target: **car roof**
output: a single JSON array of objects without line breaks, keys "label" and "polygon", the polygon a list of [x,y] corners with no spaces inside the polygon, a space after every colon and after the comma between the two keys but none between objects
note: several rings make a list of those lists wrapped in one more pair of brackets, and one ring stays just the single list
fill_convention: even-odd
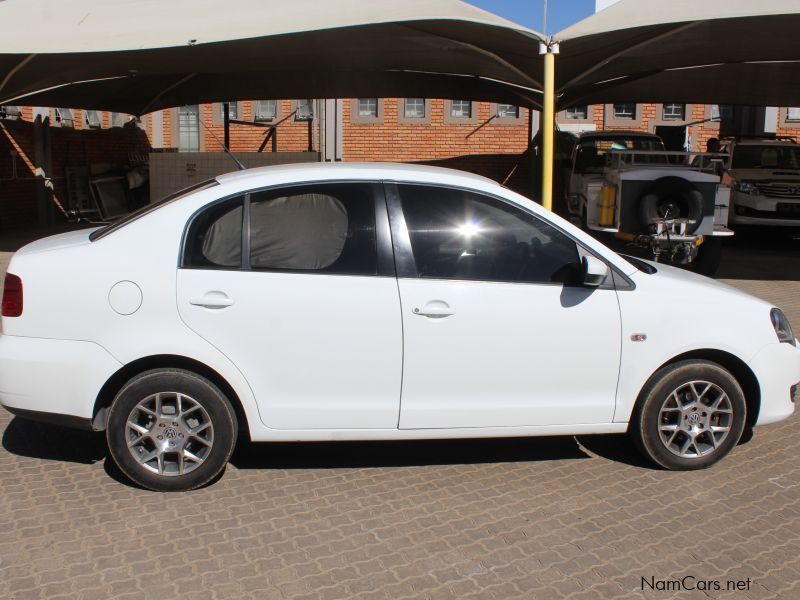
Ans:
[{"label": "car roof", "polygon": [[464,184],[475,183],[498,185],[496,181],[476,174],[454,169],[440,167],[402,163],[358,162],[311,162],[250,168],[217,176],[216,180],[221,184],[248,182],[257,185],[259,179],[276,177],[314,180],[318,179],[323,180],[341,178],[388,180],[392,179],[429,181],[438,177],[446,178],[450,181],[461,180]]}]

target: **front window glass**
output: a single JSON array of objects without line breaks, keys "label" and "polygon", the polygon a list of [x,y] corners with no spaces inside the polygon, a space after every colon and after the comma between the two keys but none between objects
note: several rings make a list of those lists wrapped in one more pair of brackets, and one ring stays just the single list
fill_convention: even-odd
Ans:
[{"label": "front window glass", "polygon": [[369,184],[343,184],[336,183],[302,186],[283,190],[262,192],[251,195],[250,212],[250,264],[253,269],[267,269],[313,271],[342,274],[364,275],[377,273],[377,252],[373,186]]},{"label": "front window glass", "polygon": [[758,145],[742,144],[735,147],[731,165],[731,169],[786,169],[795,170],[800,168],[800,146],[788,145],[783,146],[777,145]]},{"label": "front window glass", "polygon": [[576,243],[567,236],[537,217],[494,198],[468,191],[431,186],[413,185],[399,185],[400,198],[418,274],[422,278],[508,282],[558,283],[567,281],[574,272],[579,261]]}]

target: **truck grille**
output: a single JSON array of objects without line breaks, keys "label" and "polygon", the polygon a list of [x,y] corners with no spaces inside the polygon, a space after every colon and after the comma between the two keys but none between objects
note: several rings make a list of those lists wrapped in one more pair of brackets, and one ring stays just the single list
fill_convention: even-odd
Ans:
[{"label": "truck grille", "polygon": [[773,198],[792,199],[800,199],[800,180],[796,183],[764,183],[756,184],[758,189],[762,195]]}]

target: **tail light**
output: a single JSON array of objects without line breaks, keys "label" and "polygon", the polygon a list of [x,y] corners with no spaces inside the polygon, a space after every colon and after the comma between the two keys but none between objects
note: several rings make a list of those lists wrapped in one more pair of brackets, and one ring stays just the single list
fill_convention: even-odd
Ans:
[{"label": "tail light", "polygon": [[5,278],[2,302],[2,317],[17,317],[21,315],[23,311],[23,286],[22,281],[19,276],[10,273],[6,273]]}]

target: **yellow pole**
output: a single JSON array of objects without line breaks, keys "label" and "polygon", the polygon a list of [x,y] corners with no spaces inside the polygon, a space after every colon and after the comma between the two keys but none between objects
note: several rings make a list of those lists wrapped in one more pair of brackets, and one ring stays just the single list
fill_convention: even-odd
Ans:
[{"label": "yellow pole", "polygon": [[541,202],[544,208],[552,211],[553,191],[555,111],[555,54],[558,48],[548,45],[544,53],[544,97],[542,117],[542,179]]}]

